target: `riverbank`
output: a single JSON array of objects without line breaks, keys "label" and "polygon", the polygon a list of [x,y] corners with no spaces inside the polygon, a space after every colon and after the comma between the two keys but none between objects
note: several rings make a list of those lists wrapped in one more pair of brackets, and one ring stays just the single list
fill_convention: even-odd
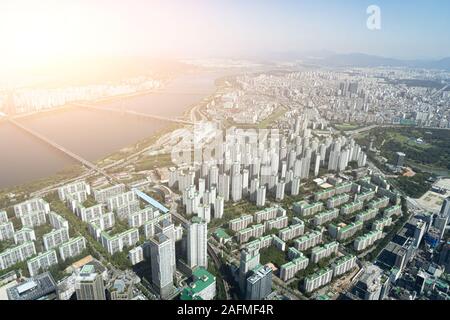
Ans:
[{"label": "riverbank", "polygon": [[[127,163],[131,159],[137,158],[157,143],[158,140],[183,126],[179,124],[173,124],[157,130],[152,134],[134,143],[113,152],[109,153],[95,162],[103,168],[116,171]],[[4,198],[9,194],[13,193],[18,195],[23,194],[29,194],[41,190],[51,190],[55,187],[63,184],[66,182],[76,180],[78,176],[84,178],[95,175],[78,165],[76,171],[73,167],[70,171],[68,166],[52,175],[15,186],[0,188],[0,199]],[[202,107],[206,106],[205,101],[217,92],[217,80],[219,77],[214,80],[214,89],[211,93],[206,95],[200,102],[187,106],[185,111],[182,116],[185,117],[189,115],[193,109],[201,105]],[[55,110],[48,112],[60,112],[67,110],[67,106],[63,109]]]}]

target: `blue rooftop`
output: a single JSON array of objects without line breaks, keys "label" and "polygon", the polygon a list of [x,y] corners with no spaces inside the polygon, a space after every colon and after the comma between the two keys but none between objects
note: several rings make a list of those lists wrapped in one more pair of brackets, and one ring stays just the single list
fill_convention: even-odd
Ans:
[{"label": "blue rooftop", "polygon": [[169,211],[169,209],[168,209],[159,202],[153,198],[149,196],[143,192],[137,189],[133,189],[133,190],[136,194],[136,195],[149,204],[159,210],[164,213],[168,213]]}]

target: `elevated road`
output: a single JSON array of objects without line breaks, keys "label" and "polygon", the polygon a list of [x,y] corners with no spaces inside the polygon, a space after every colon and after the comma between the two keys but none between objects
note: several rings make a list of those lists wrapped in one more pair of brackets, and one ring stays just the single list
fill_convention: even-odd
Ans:
[{"label": "elevated road", "polygon": [[12,124],[21,130],[25,132],[47,144],[63,153],[90,169],[95,171],[104,176],[111,182],[117,182],[116,179],[101,168],[71,151],[51,140],[37,132],[31,129],[26,127],[14,119],[9,117],[7,120]]},{"label": "elevated road", "polygon": [[139,112],[131,110],[125,110],[98,106],[78,103],[74,103],[73,106],[99,111],[103,111],[117,113],[122,115],[124,115],[122,114],[135,116],[141,118],[154,119],[164,121],[173,122],[186,125],[194,125],[194,122],[189,121],[185,120],[171,118],[155,115]]},{"label": "elevated road", "polygon": [[[221,263],[215,250],[211,244],[209,242],[207,245],[207,251],[209,255],[212,259],[218,271],[220,272]],[[222,281],[225,291],[226,296],[226,300],[230,300],[232,299],[230,293],[230,287],[227,281],[222,277],[221,276]]]}]

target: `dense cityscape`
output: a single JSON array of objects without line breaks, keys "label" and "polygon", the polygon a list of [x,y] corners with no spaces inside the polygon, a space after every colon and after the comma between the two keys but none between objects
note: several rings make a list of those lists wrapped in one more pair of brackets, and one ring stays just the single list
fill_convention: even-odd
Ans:
[{"label": "dense cityscape", "polygon": [[[142,314],[181,319],[250,316],[278,319],[301,316],[309,310],[322,316],[343,314],[382,317],[396,310],[402,318],[432,304],[445,306],[450,299],[450,44],[445,38],[450,28],[450,3],[418,0],[336,1],[321,0],[241,1],[131,0],[127,1],[6,0],[0,1],[0,232],[0,304],[15,307],[14,316],[22,311],[66,317],[73,305],[76,316],[137,316],[139,306],[145,308]],[[58,313],[48,303],[63,307]]]},{"label": "dense cityscape", "polygon": [[[365,134],[376,128],[419,127],[442,130],[449,127],[447,73],[377,68],[338,70],[315,69],[298,71],[277,70],[252,72],[250,66],[237,75],[222,78],[214,94],[192,109],[186,118],[195,125],[182,125],[134,154],[113,161],[108,158],[93,168],[87,167],[81,176],[30,192],[8,192],[0,213],[2,297],[14,300],[41,299],[149,300],[160,299],[202,300],[219,299],[282,300],[329,299],[376,300],[448,299],[450,186],[448,177],[435,177],[428,191],[439,200],[433,206],[409,196],[408,191],[395,183],[396,178],[414,174],[417,169],[409,167],[407,150],[399,149],[381,165],[374,140],[363,139]],[[14,115],[36,111],[36,104],[10,111],[22,99],[14,97],[2,109]],[[67,96],[57,94],[63,105],[73,96],[70,89]],[[47,107],[59,107],[51,99]]]}]

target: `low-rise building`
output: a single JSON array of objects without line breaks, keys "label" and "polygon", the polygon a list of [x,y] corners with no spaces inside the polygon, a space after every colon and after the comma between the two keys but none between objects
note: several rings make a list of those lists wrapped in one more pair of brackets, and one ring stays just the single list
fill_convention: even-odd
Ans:
[{"label": "low-rise building", "polygon": [[339,209],[335,208],[336,209],[333,209],[321,212],[315,216],[313,221],[316,226],[322,225],[335,219],[339,216]]},{"label": "low-rise building", "polygon": [[331,237],[339,241],[343,241],[348,239],[355,235],[358,231],[362,230],[363,226],[363,222],[361,221],[356,221],[347,225],[343,224],[337,224],[339,225],[331,224],[328,227],[328,231]]},{"label": "low-rise building", "polygon": [[295,276],[297,272],[304,269],[308,266],[309,260],[309,259],[302,254],[300,253],[301,255],[293,259],[289,262],[285,264],[283,264],[280,268],[280,277],[283,281],[287,281]]},{"label": "low-rise building", "polygon": [[233,231],[239,231],[245,229],[249,224],[253,223],[253,216],[251,215],[242,215],[241,217],[231,220],[230,220],[228,224],[230,229]]},{"label": "low-rise building", "polygon": [[287,241],[298,237],[302,235],[303,235],[305,226],[304,227],[304,222],[300,220],[301,222],[302,223],[297,223],[289,226],[280,230],[278,234],[279,238],[280,238],[284,241]]},{"label": "low-rise building", "polygon": [[317,202],[311,203],[311,204],[305,201],[301,201],[293,204],[293,209],[294,213],[298,214],[302,217],[309,217],[323,210],[324,206],[322,202]]},{"label": "low-rise building", "polygon": [[36,240],[36,236],[34,230],[30,228],[24,227],[23,228],[19,230],[14,233],[14,240],[15,244],[22,244],[26,242],[30,242]]},{"label": "low-rise building", "polygon": [[30,276],[34,277],[35,276],[42,272],[47,270],[52,266],[58,264],[58,260],[57,258],[56,251],[54,250],[49,250],[43,253],[40,253],[35,257],[27,261],[27,265],[29,272]]},{"label": "low-rise building", "polygon": [[339,245],[337,241],[333,241],[322,246],[313,248],[311,252],[311,260],[314,264],[318,262],[322,259],[329,257],[333,254],[336,254],[338,250]]},{"label": "low-rise building", "polygon": [[394,215],[398,216],[402,214],[402,212],[401,205],[396,205],[385,209],[383,213],[383,217],[384,217],[388,218],[393,216]]},{"label": "low-rise building", "polygon": [[309,293],[331,282],[333,274],[333,270],[330,268],[324,268],[326,269],[322,269],[316,273],[305,278],[304,283],[304,289],[306,293]]},{"label": "low-rise building", "polygon": [[43,235],[43,239],[44,245],[45,250],[49,250],[54,248],[69,240],[69,232],[67,228],[63,228],[59,229],[55,229],[48,233]]},{"label": "low-rise building", "polygon": [[260,223],[264,221],[275,219],[275,218],[285,216],[287,211],[280,206],[272,206],[272,207],[264,209],[254,213],[254,220],[256,223]]},{"label": "low-rise building", "polygon": [[369,202],[368,205],[369,208],[373,208],[382,209],[388,206],[390,199],[387,197],[380,197],[382,198],[375,199]]},{"label": "low-rise building", "polygon": [[392,223],[392,217],[385,217],[380,219],[379,219],[373,222],[372,225],[372,230],[382,230],[385,228],[383,227],[390,226]]},{"label": "low-rise building", "polygon": [[363,223],[370,220],[374,219],[377,215],[379,211],[379,209],[377,208],[371,208],[359,213],[356,217],[356,221],[362,221]]},{"label": "low-rise building", "polygon": [[265,230],[265,226],[262,224],[258,224],[256,225],[252,225],[251,227],[238,231],[236,234],[239,243],[243,243],[248,242],[250,238],[254,237],[256,238],[260,237],[264,234]]},{"label": "low-rise building", "polygon": [[333,273],[333,277],[336,277],[341,275],[349,271],[355,267],[356,267],[356,260],[357,260],[356,256],[352,255],[347,255],[341,257],[335,261],[333,262],[332,267]]},{"label": "low-rise building", "polygon": [[357,200],[356,201],[343,205],[340,209],[340,214],[345,216],[350,215],[362,209],[364,204],[363,201]]},{"label": "low-rise building", "polygon": [[13,266],[17,263],[24,261],[30,257],[36,254],[34,242],[26,242],[15,247],[4,250],[0,255],[0,270],[3,270]]},{"label": "low-rise building", "polygon": [[144,259],[144,254],[142,246],[137,246],[129,251],[128,256],[129,259],[132,265],[135,265],[143,261]]},{"label": "low-rise building", "polygon": [[73,238],[64,243],[59,246],[59,254],[61,258],[63,261],[67,259],[68,258],[74,257],[80,255],[86,248],[86,241],[84,237],[80,236]]},{"label": "low-rise building", "polygon": [[302,236],[294,241],[294,247],[299,250],[301,251],[305,251],[313,247],[322,242],[322,232],[318,231],[319,230],[315,230]]},{"label": "low-rise building", "polygon": [[378,240],[382,238],[383,234],[382,235],[382,230],[375,230],[367,233],[366,234],[355,239],[354,244],[354,249],[357,251],[361,251],[372,245]]},{"label": "low-rise building", "polygon": [[13,223],[11,222],[5,222],[0,224],[0,241],[4,241],[6,240],[13,239],[14,237],[14,232],[15,234]]},{"label": "low-rise building", "polygon": [[349,201],[350,197],[348,194],[339,194],[341,195],[336,195],[331,198],[330,197],[327,201],[327,207],[328,209],[332,209],[340,206],[345,203]]},{"label": "low-rise building", "polygon": [[268,231],[274,229],[282,229],[288,226],[288,216],[279,216],[277,218],[265,221],[264,226],[265,224],[265,231]]},{"label": "low-rise building", "polygon": [[216,295],[216,278],[204,268],[200,267],[193,270],[193,282],[187,287],[183,289],[180,299],[183,300],[213,300]]},{"label": "low-rise building", "polygon": [[130,247],[136,244],[139,240],[139,232],[137,228],[132,228],[119,234],[113,235],[115,236],[110,236],[107,232],[103,231],[101,234],[101,242],[104,248],[107,249],[108,253],[112,255],[117,252],[121,252],[124,247]]}]

